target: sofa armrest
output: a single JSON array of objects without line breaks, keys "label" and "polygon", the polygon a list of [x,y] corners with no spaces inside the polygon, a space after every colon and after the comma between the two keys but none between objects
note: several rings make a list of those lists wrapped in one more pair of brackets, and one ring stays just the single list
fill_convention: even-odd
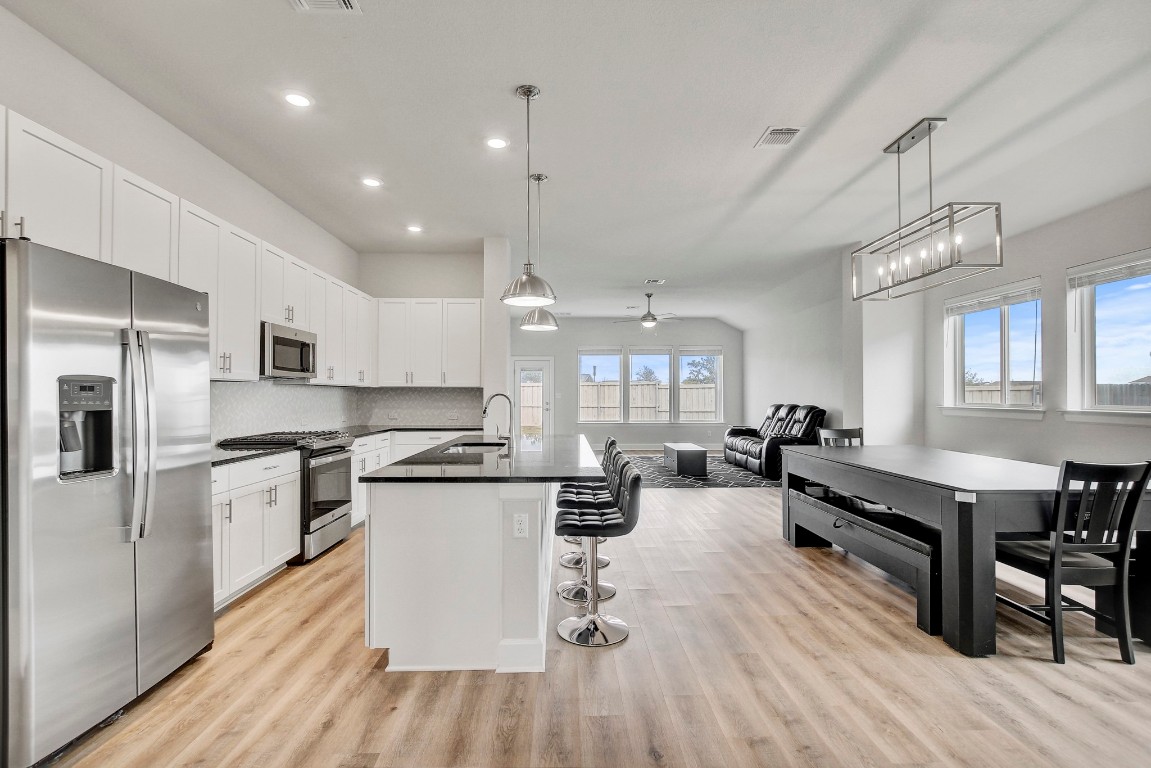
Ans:
[{"label": "sofa armrest", "polygon": [[730,426],[725,433],[725,438],[734,436],[745,437],[754,437],[758,438],[759,434],[757,428],[749,426]]},{"label": "sofa armrest", "polygon": [[771,435],[764,442],[761,459],[762,463],[762,473],[765,478],[771,480],[782,480],[782,447],[800,445],[817,445],[817,439],[802,438],[779,435]]}]

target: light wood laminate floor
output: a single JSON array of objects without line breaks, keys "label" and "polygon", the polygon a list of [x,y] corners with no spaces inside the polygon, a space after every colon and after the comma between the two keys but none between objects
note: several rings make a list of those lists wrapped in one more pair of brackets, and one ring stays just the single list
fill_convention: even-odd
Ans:
[{"label": "light wood laminate floor", "polygon": [[[593,650],[569,646],[550,633],[546,674],[497,674],[488,672],[388,673],[385,653],[363,647],[362,532],[308,567],[290,569],[218,619],[215,649],[179,672],[113,724],[74,748],[56,765],[89,767],[230,766],[372,767],[499,766],[779,766],[802,765],[1145,766],[1151,763],[1151,652],[1137,642],[1137,666],[1122,665],[1115,641],[1094,634],[1082,615],[1067,618],[1067,665],[1053,665],[1044,628],[999,608],[998,657],[969,660],[915,628],[913,596],[878,571],[836,550],[795,550],[780,538],[778,489],[645,490],[641,523],[633,535],[602,546],[613,562],[603,575],[621,590],[604,608],[631,624],[631,638],[617,647]],[[552,625],[571,610],[555,602],[549,621]]]}]

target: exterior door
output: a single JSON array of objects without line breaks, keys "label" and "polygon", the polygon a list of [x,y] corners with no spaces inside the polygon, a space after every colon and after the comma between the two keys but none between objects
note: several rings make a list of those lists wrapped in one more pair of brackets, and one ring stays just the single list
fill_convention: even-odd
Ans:
[{"label": "exterior door", "polygon": [[553,432],[552,403],[554,399],[554,388],[551,359],[513,358],[513,396],[515,401],[513,431],[519,452],[542,452],[549,443]]},{"label": "exterior door", "polygon": [[155,471],[147,495],[154,503],[146,510],[142,535],[136,546],[136,576],[140,694],[149,689],[213,641],[213,601],[210,455],[211,451],[209,393],[208,309],[204,294],[142,274],[132,274],[132,328],[150,334],[151,370],[145,354],[144,368],[156,434],[152,440]]}]

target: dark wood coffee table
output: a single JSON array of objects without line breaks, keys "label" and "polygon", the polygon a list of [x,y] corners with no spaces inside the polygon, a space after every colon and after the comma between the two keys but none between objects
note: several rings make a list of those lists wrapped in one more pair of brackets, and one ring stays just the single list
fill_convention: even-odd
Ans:
[{"label": "dark wood coffee table", "polygon": [[676,474],[698,477],[707,477],[706,449],[695,444],[687,443],[664,443],[664,466]]}]

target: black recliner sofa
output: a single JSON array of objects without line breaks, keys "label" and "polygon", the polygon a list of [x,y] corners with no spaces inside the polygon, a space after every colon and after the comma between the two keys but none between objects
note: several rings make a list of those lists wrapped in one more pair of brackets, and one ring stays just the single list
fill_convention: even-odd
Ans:
[{"label": "black recliner sofa", "polygon": [[818,443],[818,430],[823,424],[827,411],[812,405],[776,404],[770,406],[763,424],[757,429],[750,426],[733,426],[727,429],[724,439],[724,456],[726,461],[749,470],[770,480],[780,480],[782,475],[782,447],[790,445],[814,445]]}]

